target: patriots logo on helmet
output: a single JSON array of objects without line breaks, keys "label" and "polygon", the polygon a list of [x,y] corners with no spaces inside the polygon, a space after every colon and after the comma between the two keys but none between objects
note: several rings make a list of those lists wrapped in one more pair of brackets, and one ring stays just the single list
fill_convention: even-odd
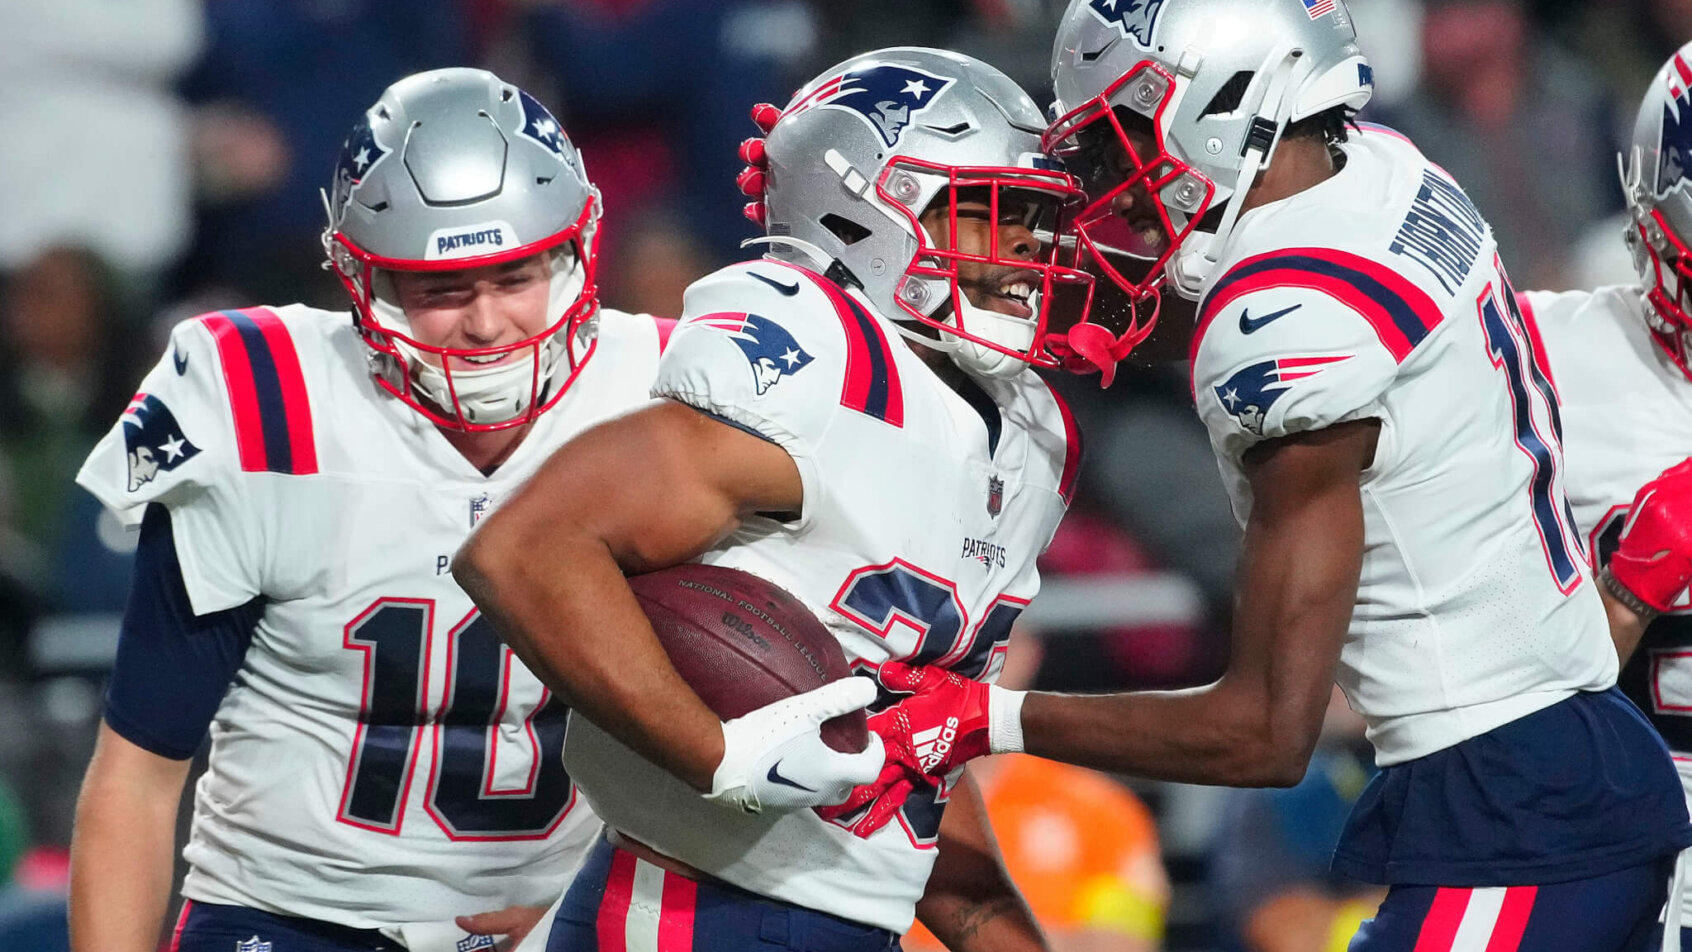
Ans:
[{"label": "patriots logo on helmet", "polygon": [[1330,365],[1349,360],[1351,355],[1320,357],[1284,358],[1260,362],[1236,372],[1222,385],[1212,388],[1223,408],[1235,417],[1243,428],[1261,437],[1264,433],[1264,420],[1271,407],[1290,387],[1293,382],[1314,376]]},{"label": "patriots logo on helmet", "polygon": [[121,417],[126,445],[128,464],[128,491],[133,492],[154,479],[158,473],[172,471],[202,451],[188,440],[173,415],[157,397],[144,393],[137,393]]},{"label": "patriots logo on helmet", "polygon": [[556,118],[541,104],[527,93],[519,90],[519,97],[524,117],[522,132],[524,136],[538,143],[563,159],[567,160],[566,149],[570,142]]},{"label": "patriots logo on helmet", "polygon": [[838,108],[856,114],[875,131],[888,148],[894,147],[914,117],[932,103],[957,80],[907,66],[881,65],[852,71],[823,83],[792,107],[787,115],[793,115],[815,106]]},{"label": "patriots logo on helmet", "polygon": [[382,147],[378,142],[367,117],[357,124],[344,142],[335,170],[331,199],[337,214],[350,198],[353,191],[372,168],[391,151]]},{"label": "patriots logo on helmet", "polygon": [[1682,55],[1676,53],[1669,76],[1672,105],[1665,105],[1659,154],[1659,164],[1655,191],[1658,196],[1665,196],[1675,187],[1692,175],[1692,67]]},{"label": "patriots logo on helmet", "polygon": [[1143,47],[1150,48],[1155,24],[1165,0],[1089,0],[1088,6],[1095,16],[1105,23],[1116,26],[1124,37],[1132,37]]},{"label": "patriots logo on helmet", "polygon": [[750,364],[757,393],[761,397],[785,375],[790,376],[807,366],[814,358],[804,350],[788,331],[770,319],[747,313],[717,313],[704,315],[689,322],[722,331],[736,343]]}]

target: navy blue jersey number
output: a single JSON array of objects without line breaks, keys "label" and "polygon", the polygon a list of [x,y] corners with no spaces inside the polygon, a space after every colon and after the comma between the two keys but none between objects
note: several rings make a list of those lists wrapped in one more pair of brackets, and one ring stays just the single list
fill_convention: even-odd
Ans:
[{"label": "navy blue jersey number", "polygon": [[[989,674],[1006,649],[1015,620],[1030,602],[1006,594],[996,597],[973,628],[954,583],[900,559],[885,564],[866,567],[851,573],[835,598],[832,606],[859,626],[885,640],[890,638],[897,624],[916,632],[915,648],[905,652],[894,651],[892,658],[914,665],[939,665],[976,680]],[[926,848],[936,844],[949,790],[931,788],[912,793],[897,818],[915,846]],[[897,698],[889,695],[870,708],[874,711],[895,702]]]},{"label": "navy blue jersey number", "polygon": [[[1574,519],[1557,477],[1561,464],[1562,431],[1558,398],[1535,350],[1532,339],[1509,282],[1500,269],[1497,283],[1488,285],[1477,305],[1492,365],[1504,372],[1512,406],[1513,435],[1518,448],[1533,461],[1533,473],[1529,486],[1532,513],[1553,578],[1564,595],[1575,590],[1582,580],[1581,561],[1585,558],[1573,529]],[[1536,407],[1543,407],[1550,434],[1542,432]]]},{"label": "navy blue jersey number", "polygon": [[[345,627],[344,645],[365,654],[360,716],[338,818],[349,825],[397,835],[421,744],[431,742],[434,752],[424,807],[449,838],[456,840],[499,840],[545,838],[572,807],[574,790],[561,762],[567,710],[548,692],[521,726],[530,748],[525,783],[508,789],[496,788],[499,731],[508,711],[514,659],[477,612],[473,612],[448,633],[447,663],[433,681],[429,660],[434,624],[434,604],[429,600],[380,599]],[[443,705],[436,712],[428,699],[445,693]],[[430,689],[444,682],[444,692]]]}]

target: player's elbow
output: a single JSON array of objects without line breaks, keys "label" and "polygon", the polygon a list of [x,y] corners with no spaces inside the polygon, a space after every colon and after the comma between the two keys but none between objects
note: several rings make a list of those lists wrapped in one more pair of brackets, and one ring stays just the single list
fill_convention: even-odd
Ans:
[{"label": "player's elbow", "polygon": [[1231,754],[1225,766],[1224,785],[1242,787],[1292,787],[1302,782],[1320,734],[1320,721],[1310,725],[1305,718],[1288,716],[1289,712],[1278,710],[1270,703],[1255,707],[1254,715],[1236,720]]},{"label": "player's elbow", "polygon": [[482,531],[475,532],[460,547],[452,558],[451,571],[454,580],[479,606],[498,589],[500,580],[512,567],[505,555],[511,545],[494,526],[484,526]]}]

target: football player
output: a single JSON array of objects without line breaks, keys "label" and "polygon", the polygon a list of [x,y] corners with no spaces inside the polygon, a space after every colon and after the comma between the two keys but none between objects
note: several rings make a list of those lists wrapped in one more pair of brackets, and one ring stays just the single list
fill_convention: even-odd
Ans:
[{"label": "football player", "polygon": [[329,196],[325,251],[352,297],[352,316],[295,305],[216,312],[182,323],[125,413],[88,459],[77,480],[123,519],[141,525],[136,571],[98,745],[82,791],[73,846],[72,932],[78,952],[151,952],[167,905],[177,805],[192,756],[210,731],[209,767],[198,784],[175,948],[183,952],[493,948],[492,932],[519,936],[557,894],[598,826],[561,764],[565,708],[514,659],[449,575],[450,556],[472,528],[571,434],[646,401],[665,330],[657,321],[598,308],[594,252],[601,206],[579,156],[550,112],[521,90],[482,70],[446,69],[410,76],[387,89],[345,141]]},{"label": "football player", "polygon": [[[973,755],[1019,750],[1099,768],[1180,781],[1237,785],[1293,785],[1305,773],[1334,675],[1362,715],[1382,769],[1361,798],[1336,849],[1335,870],[1391,889],[1351,949],[1621,950],[1649,942],[1677,851],[1692,841],[1679,781],[1662,741],[1619,691],[1605,611],[1564,497],[1557,407],[1483,217],[1448,175],[1392,131],[1349,124],[1370,96],[1372,75],[1339,0],[1155,0],[1143,3],[1073,0],[1058,33],[1053,68],[1058,102],[1046,144],[1080,169],[1092,202],[1076,218],[1077,253],[1126,291],[1146,298],[1165,283],[1198,302],[1190,346],[1193,393],[1245,534],[1229,669],[1215,684],[1193,690],[1076,697],[995,689],[936,670],[883,665],[882,683],[915,696],[871,719],[893,757],[943,775]],[[946,756],[918,757],[910,738],[956,721],[957,739]],[[1658,551],[1656,539],[1622,537],[1631,586]],[[1152,267],[1143,274],[1112,267],[1104,249],[1133,250]]]},{"label": "football player", "polygon": [[[1692,251],[1692,47],[1689,43],[1662,66],[1644,96],[1622,179],[1632,219],[1624,235],[1640,273],[1640,284],[1564,293],[1530,292],[1521,297],[1525,317],[1544,337],[1548,376],[1561,395],[1568,498],[1615,615],[1651,622],[1640,643],[1641,625],[1619,625],[1618,650],[1624,662],[1620,685],[1647,715],[1672,750],[1686,790],[1692,786],[1692,608],[1684,594],[1684,578],[1671,557],[1640,572],[1612,561],[1624,531],[1635,537],[1652,531],[1668,537],[1650,548],[1679,551],[1677,535],[1692,531],[1692,517],[1628,524],[1637,490],[1692,453]],[[1656,496],[1673,491],[1658,481]],[[1679,899],[1683,908],[1692,903],[1684,891]]]},{"label": "football player", "polygon": [[567,445],[466,543],[453,571],[518,654],[574,708],[565,761],[608,828],[558,909],[549,949],[894,949],[916,913],[951,949],[1040,948],[1039,934],[1000,866],[977,791],[958,771],[906,801],[891,821],[866,839],[804,807],[836,803],[884,766],[878,741],[859,754],[835,753],[818,740],[817,722],[875,698],[872,681],[853,677],[723,724],[687,686],[665,656],[623,575],[692,560],[744,570],[782,585],[829,626],[852,663],[867,667],[897,658],[991,681],[1016,618],[1039,588],[1034,560],[1049,542],[1073,492],[1080,448],[1069,413],[1029,364],[1055,364],[1044,319],[1056,286],[1088,287],[1086,275],[1055,266],[1050,236],[1080,193],[1039,151],[1040,111],[1006,76],[970,57],[901,47],[853,57],[806,85],[786,107],[754,110],[768,138],[747,143],[742,188],[762,197],[750,210],[768,229],[769,255],[715,272],[692,286],[653,391],[662,402],[592,429]]}]

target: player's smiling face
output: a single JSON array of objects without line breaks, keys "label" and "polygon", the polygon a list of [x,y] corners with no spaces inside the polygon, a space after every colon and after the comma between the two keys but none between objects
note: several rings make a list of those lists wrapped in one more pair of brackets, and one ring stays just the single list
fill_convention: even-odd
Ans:
[{"label": "player's smiling face", "polygon": [[[506,263],[456,271],[426,272],[393,272],[393,283],[399,306],[404,310],[414,339],[425,346],[469,350],[507,346],[540,334],[550,324],[548,310],[551,271],[544,253]],[[452,369],[479,369],[518,360],[531,352],[526,348],[484,358],[451,356]],[[424,359],[436,364],[442,358],[425,352]]]},{"label": "player's smiling face", "polygon": [[[1040,272],[1015,265],[1017,261],[1034,262],[1043,246],[1032,230],[1042,212],[1041,203],[1054,201],[1000,189],[998,222],[992,220],[992,208],[986,196],[972,196],[966,188],[956,202],[956,240],[954,244],[947,202],[938,202],[919,219],[937,249],[995,258],[1004,263],[993,264],[966,260],[958,261],[958,286],[973,306],[1016,317],[1033,319],[1030,296],[1041,288]],[[996,251],[993,246],[995,231],[998,243]]]}]

